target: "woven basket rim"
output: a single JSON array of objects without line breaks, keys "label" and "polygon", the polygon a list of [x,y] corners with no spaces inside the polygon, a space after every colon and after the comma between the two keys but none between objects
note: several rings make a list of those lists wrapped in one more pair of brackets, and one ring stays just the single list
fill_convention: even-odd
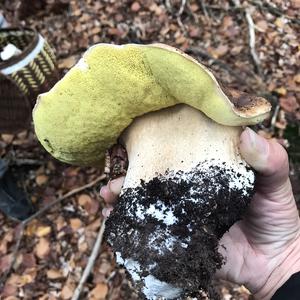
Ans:
[{"label": "woven basket rim", "polygon": [[24,32],[25,35],[27,33],[25,32],[30,32],[34,34],[32,41],[29,44],[19,55],[13,57],[6,61],[0,62],[0,73],[2,69],[6,68],[15,64],[27,56],[34,48],[37,44],[39,39],[39,33],[35,30],[30,28],[24,27],[25,28],[16,27],[14,28],[1,28],[0,30],[0,34],[1,36],[1,32],[13,32],[20,31]]}]

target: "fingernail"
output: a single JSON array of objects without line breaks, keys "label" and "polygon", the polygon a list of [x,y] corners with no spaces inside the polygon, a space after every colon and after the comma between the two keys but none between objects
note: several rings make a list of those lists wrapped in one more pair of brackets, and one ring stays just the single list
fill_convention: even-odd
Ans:
[{"label": "fingernail", "polygon": [[266,140],[262,137],[255,133],[252,129],[248,128],[247,127],[245,131],[246,137],[245,137],[247,141],[248,138],[248,142],[251,144],[249,146],[254,150],[259,153],[263,155],[269,154],[268,153],[268,144]]},{"label": "fingernail", "polygon": [[106,219],[108,217],[107,210],[107,208],[103,208],[102,210],[102,214]]},{"label": "fingernail", "polygon": [[99,193],[102,198],[104,198],[104,191],[103,187],[101,187],[100,192],[101,193]]},{"label": "fingernail", "polygon": [[102,211],[102,215],[106,218],[108,218],[112,210],[112,208],[103,208]]},{"label": "fingernail", "polygon": [[111,192],[115,195],[119,195],[122,187],[123,186],[124,178],[122,177],[120,178],[118,178],[113,180],[108,183],[109,188]]},{"label": "fingernail", "polygon": [[244,132],[241,135],[241,141],[239,146],[240,152],[244,160],[257,171],[263,171],[268,161],[269,151],[269,142],[262,137],[258,135],[252,130],[250,128],[246,128]]}]

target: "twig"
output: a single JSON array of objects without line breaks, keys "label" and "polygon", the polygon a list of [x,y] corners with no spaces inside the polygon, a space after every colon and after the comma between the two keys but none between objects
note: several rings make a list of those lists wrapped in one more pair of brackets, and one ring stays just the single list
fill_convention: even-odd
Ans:
[{"label": "twig", "polygon": [[280,106],[281,105],[277,104],[274,111],[273,115],[271,119],[271,123],[270,125],[272,126],[270,126],[272,130],[274,129],[276,121],[277,121],[278,113],[279,115]]},{"label": "twig", "polygon": [[217,5],[205,5],[206,9],[213,10],[215,10],[227,12],[238,12],[242,10],[242,8],[240,7],[224,7]]},{"label": "twig", "polygon": [[92,252],[90,256],[87,264],[82,275],[79,283],[76,288],[72,297],[72,300],[78,300],[82,291],[84,285],[94,265],[94,263],[99,253],[102,241],[105,228],[105,219],[104,219],[101,226],[97,236],[97,238],[94,244]]},{"label": "twig", "polygon": [[171,14],[172,12],[172,7],[170,1],[171,0],[165,0],[165,5],[167,9]]},{"label": "twig", "polygon": [[179,10],[177,14],[178,17],[180,17],[184,11],[186,5],[186,1],[188,0],[181,0],[181,5]]},{"label": "twig", "polygon": [[205,17],[209,17],[209,13],[208,12],[205,4],[203,0],[198,0],[198,2],[200,5],[203,12],[205,16]]},{"label": "twig", "polygon": [[0,284],[0,285],[1,290],[3,286],[14,265],[17,259],[17,256],[18,252],[22,239],[25,228],[22,224],[20,227],[20,230],[18,234],[16,244],[12,253],[12,259],[8,268],[1,277]]},{"label": "twig", "polygon": [[263,10],[265,10],[272,14],[276,16],[283,17],[287,19],[291,22],[298,24],[300,24],[300,19],[298,18],[294,18],[287,15],[280,9],[277,7],[272,5],[266,1],[262,2],[257,0],[250,0],[250,3],[262,9]]},{"label": "twig", "polygon": [[14,166],[32,165],[36,165],[39,166],[44,164],[45,163],[41,160],[32,159],[22,158],[12,158],[10,164]]},{"label": "twig", "polygon": [[84,190],[93,186],[97,183],[105,179],[106,177],[106,175],[104,174],[89,183],[85,185],[74,189],[60,197],[50,203],[46,205],[34,214],[30,216],[30,217],[23,221],[21,222],[25,225],[29,223],[29,222],[43,214],[44,212],[48,210],[52,207],[59,203],[65,199],[70,197]]},{"label": "twig", "polygon": [[240,0],[231,0],[230,2],[235,6],[233,7],[240,8],[241,6]]},{"label": "twig", "polygon": [[16,260],[18,251],[22,240],[24,231],[27,224],[44,213],[52,207],[64,200],[84,190],[93,186],[97,183],[105,179],[106,175],[104,174],[87,184],[80,187],[74,189],[53,201],[45,206],[25,220],[20,223],[20,233],[17,238],[16,243],[15,250],[14,248],[12,260],[8,269],[2,276],[0,280],[0,287],[2,287],[11,271]]},{"label": "twig", "polygon": [[181,16],[184,11],[186,5],[186,1],[188,0],[181,0],[181,5],[177,14],[177,21],[180,27],[182,28],[183,32],[185,32],[185,28],[182,22],[181,17]]},{"label": "twig", "polygon": [[248,9],[245,9],[245,14],[248,26],[249,39],[249,43],[250,51],[256,69],[259,75],[262,75],[260,65],[260,61],[255,49],[255,26],[251,15]]},{"label": "twig", "polygon": [[262,74],[260,66],[260,61],[255,49],[255,25],[252,18],[249,8],[245,8],[241,7],[240,0],[232,0],[232,2],[235,8],[238,8],[244,11],[248,27],[249,44],[250,52],[255,68],[255,70],[258,74],[261,78],[262,76]]}]

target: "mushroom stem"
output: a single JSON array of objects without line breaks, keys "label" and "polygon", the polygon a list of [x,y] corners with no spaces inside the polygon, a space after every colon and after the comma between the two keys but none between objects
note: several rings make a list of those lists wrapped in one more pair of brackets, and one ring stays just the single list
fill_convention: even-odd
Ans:
[{"label": "mushroom stem", "polygon": [[212,160],[217,164],[224,163],[228,166],[234,166],[235,169],[242,165],[241,170],[245,168],[245,164],[240,157],[237,146],[242,127],[232,127],[221,125],[213,121],[197,110],[187,105],[181,104],[162,110],[156,112],[152,112],[135,119],[134,121],[121,136],[120,140],[125,146],[128,154],[129,164],[124,184],[123,189],[136,187],[140,184],[141,180],[148,181],[160,174],[164,175],[168,171],[182,171],[187,172],[201,163]]},{"label": "mushroom stem", "polygon": [[147,299],[179,299],[180,295],[192,292],[200,288],[208,291],[211,280],[216,270],[221,267],[223,258],[218,252],[218,241],[234,222],[240,219],[250,201],[253,191],[254,175],[239,154],[237,145],[242,127],[230,127],[218,124],[197,110],[187,105],[178,105],[156,112],[149,113],[136,119],[121,135],[120,140],[127,149],[129,165],[119,201],[108,220],[108,240],[117,254],[117,262],[123,264]]}]

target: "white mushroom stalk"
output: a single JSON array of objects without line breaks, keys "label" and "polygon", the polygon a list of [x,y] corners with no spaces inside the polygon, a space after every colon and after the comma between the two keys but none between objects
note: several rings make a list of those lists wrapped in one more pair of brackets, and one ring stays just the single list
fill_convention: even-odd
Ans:
[{"label": "white mushroom stalk", "polygon": [[[128,155],[129,165],[123,187],[123,189],[132,188],[139,186],[142,180],[148,182],[159,174],[174,173],[180,171],[189,172],[194,168],[201,164],[201,168],[208,168],[212,165],[219,165],[221,168],[228,167],[232,168],[235,173],[241,174],[241,179],[237,180],[234,177],[230,178],[232,187],[241,188],[246,187],[249,180],[245,162],[241,158],[238,148],[239,138],[242,127],[224,126],[213,121],[197,110],[187,105],[178,105],[173,107],[155,112],[149,113],[136,119],[125,131],[121,136],[120,140],[125,146]],[[251,185],[253,182],[253,174],[250,178]]]},{"label": "white mushroom stalk", "polygon": [[[201,263],[200,269],[211,276],[215,270],[210,270],[215,259],[219,265],[222,261],[216,249],[218,235],[223,234],[222,227],[228,227],[240,217],[234,213],[233,206],[239,202],[239,213],[247,207],[253,191],[254,181],[254,173],[241,158],[238,149],[239,138],[241,127],[222,126],[213,121],[197,110],[187,105],[179,105],[156,112],[149,113],[136,119],[121,136],[120,140],[127,150],[129,164],[121,195],[120,204],[108,221],[108,239],[117,253],[117,262],[125,266],[132,278],[140,288],[147,299],[179,299],[186,291],[180,277],[175,275],[183,271],[172,266],[172,254],[180,249],[187,257],[193,255],[189,249],[191,241],[197,230],[202,231],[203,239],[208,234],[216,234],[210,250],[214,257],[203,260],[191,257],[190,265],[184,265],[191,272],[200,271],[192,266],[196,263]],[[202,218],[208,220],[209,214],[214,215],[218,206],[232,211],[218,220],[203,222]],[[199,218],[189,213],[192,206]],[[167,266],[170,272],[159,277]],[[191,235],[179,233],[177,226]],[[151,230],[143,229],[151,222]],[[161,264],[167,256],[168,265]],[[145,253],[149,254],[152,259],[145,259]],[[206,206],[206,211],[199,209],[202,205]],[[234,199],[230,204],[229,193]],[[125,219],[130,228],[123,224]],[[184,188],[184,196],[180,194]],[[204,289],[208,288],[204,285],[200,285]],[[199,250],[204,246],[199,244]],[[197,285],[192,287],[197,289]]]}]

